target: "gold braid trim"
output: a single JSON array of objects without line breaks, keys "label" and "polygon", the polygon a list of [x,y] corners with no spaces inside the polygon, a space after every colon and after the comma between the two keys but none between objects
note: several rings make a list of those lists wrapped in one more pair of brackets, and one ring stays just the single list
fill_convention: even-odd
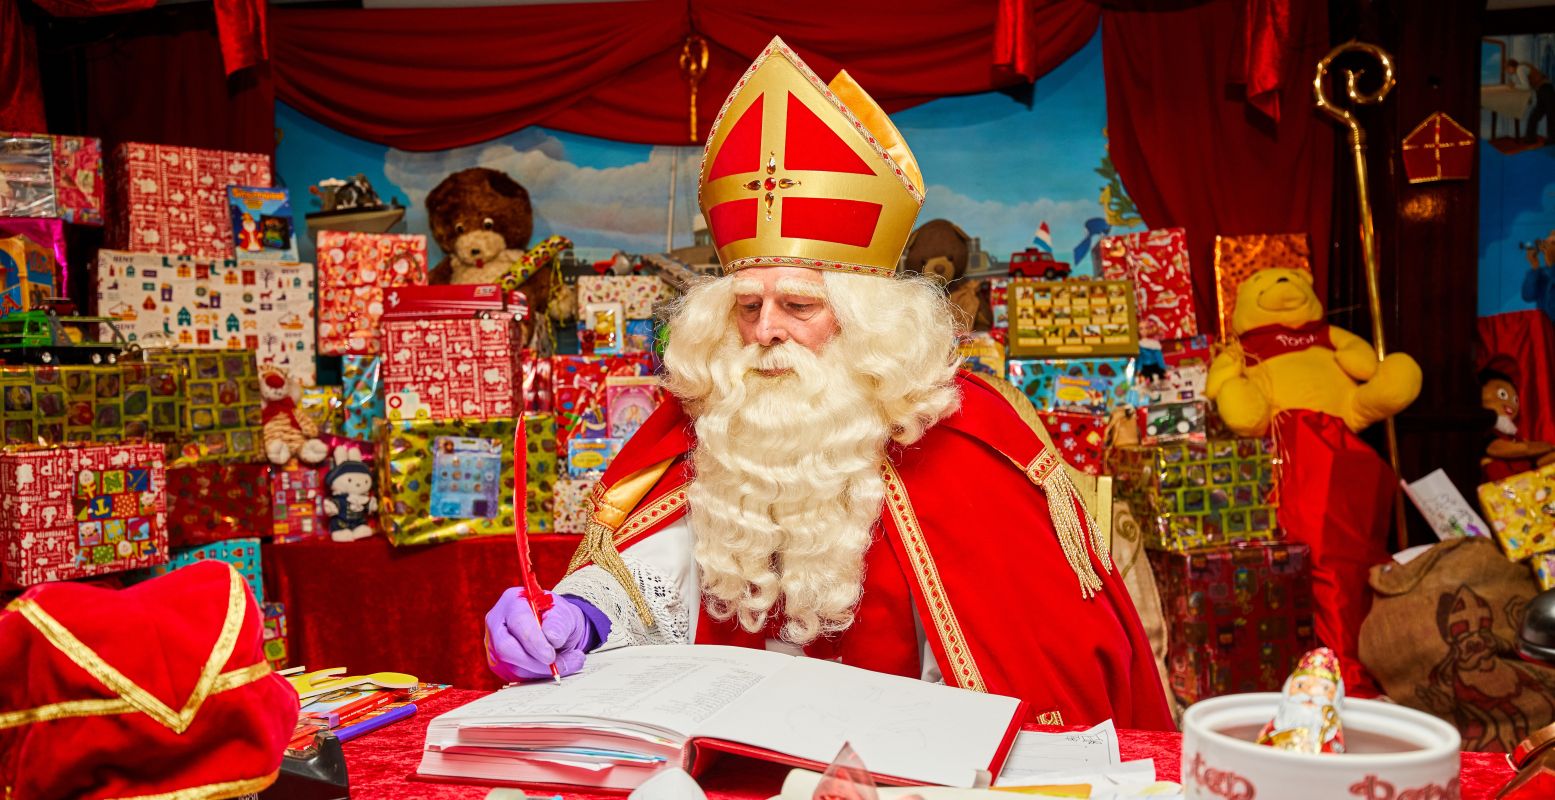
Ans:
[{"label": "gold braid trim", "polygon": [[[630,514],[664,474],[673,462],[671,458],[627,476],[606,489],[602,483],[596,485],[590,496],[590,520],[580,544],[569,564],[566,574],[570,574],[590,561],[612,576],[627,594],[643,623],[651,630],[656,624],[651,611],[633,575],[621,556],[615,541],[618,528],[630,532],[645,525],[640,519],[645,515],[655,517],[665,510],[662,506],[642,511],[635,515]],[[684,502],[684,491],[678,492],[680,502]]]},{"label": "gold braid trim", "polygon": [[278,777],[279,769],[262,777],[229,781],[181,789],[159,794],[118,798],[114,800],[217,800],[221,798],[233,798],[257,793],[270,787]]}]

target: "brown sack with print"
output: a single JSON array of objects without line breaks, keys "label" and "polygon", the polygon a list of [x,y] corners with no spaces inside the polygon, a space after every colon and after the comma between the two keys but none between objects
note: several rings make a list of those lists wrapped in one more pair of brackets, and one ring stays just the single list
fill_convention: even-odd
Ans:
[{"label": "brown sack with print", "polygon": [[1371,568],[1370,583],[1377,597],[1360,631],[1360,658],[1393,700],[1444,719],[1460,730],[1465,751],[1510,752],[1525,736],[1555,720],[1555,671],[1521,661],[1514,650],[1526,605],[1538,591],[1527,566],[1508,561],[1492,540],[1466,537],[1437,544],[1407,564],[1388,563]]}]

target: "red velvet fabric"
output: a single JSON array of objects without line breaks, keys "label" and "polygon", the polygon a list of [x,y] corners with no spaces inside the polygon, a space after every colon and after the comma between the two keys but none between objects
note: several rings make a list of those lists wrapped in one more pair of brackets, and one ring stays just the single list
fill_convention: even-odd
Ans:
[{"label": "red velvet fabric", "polygon": [[[498,688],[502,684],[487,670],[482,645],[484,615],[505,589],[520,583],[515,539],[509,536],[483,537],[432,546],[396,548],[379,536],[356,542],[339,544],[328,539],[262,547],[267,599],[286,604],[290,664],[319,668],[340,666],[355,670],[389,670],[407,672],[425,681],[448,683],[461,688]],[[562,577],[579,537],[535,534],[530,537],[534,568],[541,585],[552,586]]]},{"label": "red velvet fabric", "polygon": [[0,0],[0,130],[13,131],[44,131],[47,127],[44,114],[43,97],[35,37],[32,26],[22,18],[20,0]]},{"label": "red velvet fabric", "polygon": [[1017,74],[1027,81],[1034,81],[1060,63],[1070,53],[1048,45],[1049,41],[1057,42],[1084,41],[1095,31],[1100,15],[1100,5],[1087,2],[1074,2],[1070,0],[999,0],[995,22],[994,45],[994,63],[997,68]]},{"label": "red velvet fabric", "polygon": [[[1215,329],[1218,316],[1215,300],[1212,249],[1215,235],[1307,232],[1313,244],[1312,264],[1320,296],[1325,291],[1333,193],[1334,125],[1314,110],[1306,99],[1307,71],[1329,50],[1326,3],[1309,0],[1290,4],[1285,44],[1277,48],[1279,0],[1206,0],[1195,2],[1122,4],[1139,8],[1107,9],[1102,24],[1110,155],[1130,196],[1150,228],[1186,227],[1193,269],[1194,296],[1202,328]],[[1287,95],[1286,112],[1275,122],[1249,106],[1249,98],[1260,108],[1275,91]],[[1244,36],[1253,37],[1239,69],[1227,55],[1228,46]],[[1227,86],[1247,80],[1249,97]],[[1244,5],[1254,24],[1244,21]]]},{"label": "red velvet fabric", "polygon": [[[227,75],[262,62],[267,56],[265,36],[265,0],[214,0],[217,32]],[[55,17],[85,17],[141,11],[155,7],[157,0],[32,0],[37,5]]]},{"label": "red velvet fabric", "polygon": [[1478,321],[1479,357],[1481,367],[1495,354],[1506,354],[1516,362],[1520,376],[1519,395],[1521,419],[1517,420],[1520,439],[1555,442],[1555,326],[1539,309],[1530,310],[1480,317]]},{"label": "red velvet fabric", "polygon": [[843,4],[813,0],[760,4],[721,0],[644,0],[640,2],[553,4],[467,9],[396,9],[386,10],[277,8],[270,21],[278,97],[330,127],[360,138],[407,150],[437,150],[485,141],[533,124],[618,140],[662,144],[687,144],[690,93],[678,64],[684,39],[694,32],[709,41],[708,69],[697,90],[699,137],[704,135],[733,84],[774,34],[781,36],[825,79],[844,67],[890,112],[945,95],[986,91],[1019,82],[1020,76],[995,64],[997,38],[1021,73],[1029,77],[1056,64],[1085,44],[1094,31],[1095,5],[1078,2],[1038,2],[1007,25],[995,26],[1002,6],[995,0],[959,3],[911,0],[887,4]]},{"label": "red velvet fabric", "polygon": [[[353,796],[356,800],[442,800],[446,798],[483,798],[490,790],[489,786],[429,782],[414,778],[429,721],[438,715],[479,698],[480,692],[451,690],[431,699],[413,718],[344,744]],[[788,770],[777,765],[747,760],[728,760],[713,767],[700,781],[710,800],[765,800],[777,793]],[[1119,730],[1120,756],[1125,760],[1153,758],[1158,780],[1180,781],[1181,735],[1175,732]],[[1461,793],[1463,800],[1488,798],[1513,775],[1502,754],[1466,753],[1462,754]],[[622,795],[571,792],[564,795],[567,800],[621,800]]]}]

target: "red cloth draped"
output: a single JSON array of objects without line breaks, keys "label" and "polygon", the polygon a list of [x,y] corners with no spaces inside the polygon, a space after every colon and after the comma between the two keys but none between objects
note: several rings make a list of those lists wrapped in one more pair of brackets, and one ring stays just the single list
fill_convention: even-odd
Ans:
[{"label": "red cloth draped", "polygon": [[32,26],[22,19],[20,0],[0,0],[0,130],[13,131],[46,131],[41,82],[35,38]]},{"label": "red cloth draped", "polygon": [[1001,4],[993,0],[949,4],[932,0],[907,0],[887,6],[798,0],[785,3],[689,2],[670,0],[534,5],[472,9],[275,9],[271,22],[278,97],[315,119],[349,135],[403,149],[433,150],[476,144],[534,124],[616,140],[679,145],[688,143],[689,89],[678,65],[684,38],[695,31],[709,42],[709,64],[698,90],[699,135],[704,135],[732,86],[773,34],[781,36],[825,79],[845,67],[887,111],[894,111],[945,95],[987,91],[1017,82],[1018,75],[995,67],[996,37],[1020,56],[1012,63],[1025,75],[1054,66],[1084,45],[1094,31],[1095,7],[1087,3],[1044,1],[1019,17],[1020,26],[995,26]]},{"label": "red cloth draped", "polygon": [[[505,589],[520,582],[513,536],[482,537],[433,546],[394,548],[380,535],[356,542],[338,543],[327,540],[263,546],[266,599],[286,604],[290,664],[314,667],[344,666],[357,671],[390,670],[407,672],[427,681],[449,683],[462,688],[500,688],[501,682],[485,667],[483,616]],[[541,585],[552,586],[562,576],[580,537],[536,534],[530,536],[532,563]]]},{"label": "red cloth draped", "polygon": [[1290,0],[1241,0],[1239,33],[1234,42],[1236,48],[1231,65],[1233,82],[1244,86],[1248,102],[1275,122],[1280,120],[1282,94],[1291,20]]},{"label": "red cloth draped", "polygon": [[1341,660],[1347,695],[1375,697],[1380,691],[1358,657],[1358,634],[1373,599],[1368,581],[1371,567],[1388,561],[1387,536],[1394,493],[1398,491],[1397,478],[1388,464],[1337,417],[1317,412],[1300,410],[1280,413],[1275,422],[1274,439],[1285,465],[1279,472],[1279,523],[1291,540],[1307,544],[1311,550],[1316,633],[1321,642],[1331,648]]},{"label": "red cloth draped", "polygon": [[[1291,4],[1284,47],[1276,47],[1281,29],[1275,11],[1286,6],[1276,0],[1249,0],[1247,31],[1240,14],[1245,0],[1210,0],[1206,2],[1165,4],[1169,10],[1107,9],[1102,24],[1110,154],[1129,194],[1150,228],[1185,226],[1194,270],[1194,293],[1201,326],[1213,330],[1217,321],[1212,252],[1214,236],[1307,231],[1313,244],[1312,264],[1320,296],[1325,290],[1333,188],[1334,125],[1309,107],[1305,98],[1306,72],[1329,50],[1326,3],[1312,1]],[[1249,99],[1261,109],[1273,92],[1285,91],[1290,104],[1277,123],[1249,108],[1247,100],[1227,85],[1247,81]],[[1251,37],[1239,69],[1226,54],[1228,44]],[[1286,74],[1273,81],[1276,69]]]},{"label": "red cloth draped", "polygon": [[[451,690],[424,702],[414,717],[344,744],[353,800],[451,800],[455,798],[483,798],[489,787],[412,780],[425,744],[428,724],[434,717],[480,698],[482,692]],[[778,792],[789,768],[755,760],[727,758],[717,763],[698,780],[710,800],[765,800]],[[1180,781],[1181,737],[1180,733],[1119,729],[1119,752],[1124,761],[1153,758],[1157,780]],[[1502,753],[1462,753],[1461,798],[1488,798],[1514,775]],[[621,800],[622,794],[567,792],[567,800]],[[1056,730],[1028,725],[1027,730]]]},{"label": "red cloth draped", "polygon": [[1095,30],[1099,19],[1100,7],[1091,3],[1068,0],[999,0],[994,38],[994,62],[996,67],[1016,74],[1028,81],[1034,81],[1059,63],[1070,54],[1045,45],[1047,40],[1084,42]]},{"label": "red cloth draped", "polygon": [[1520,439],[1555,442],[1555,325],[1538,309],[1479,317],[1478,323],[1480,367],[1496,354],[1505,354],[1514,359],[1520,372],[1519,385],[1520,418],[1517,422]]},{"label": "red cloth draped", "polygon": [[[228,75],[264,61],[267,56],[265,37],[265,0],[214,0],[217,28],[225,70]],[[142,11],[156,6],[156,0],[32,0],[35,4],[55,17],[84,17]]]}]

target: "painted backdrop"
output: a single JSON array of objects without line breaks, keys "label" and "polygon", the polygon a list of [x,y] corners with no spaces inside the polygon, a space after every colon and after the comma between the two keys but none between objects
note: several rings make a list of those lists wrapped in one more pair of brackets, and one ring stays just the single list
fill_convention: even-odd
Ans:
[{"label": "painted backdrop", "polygon": [[[1140,229],[1105,157],[1105,100],[1099,36],[1036,84],[1030,104],[999,93],[945,98],[893,115],[923,169],[928,197],[919,221],[945,217],[980,239],[982,248],[1000,262],[1029,245],[1040,222],[1049,224],[1056,256],[1063,261],[1085,251],[1093,233]],[[691,245],[700,147],[672,148],[620,143],[538,128],[526,129],[483,144],[433,153],[406,152],[353,139],[324,127],[278,103],[277,126],[283,134],[276,154],[280,177],[292,191],[294,208],[304,211],[320,208],[306,188],[322,179],[365,173],[384,198],[397,197],[410,206],[406,223],[409,233],[429,233],[423,202],[428,192],[449,174],[475,165],[506,171],[529,190],[536,211],[535,240],[556,232],[572,238],[584,256],[605,257],[612,250],[663,252],[673,203],[673,247]],[[1090,272],[1090,258],[1084,258],[1076,273]],[[304,259],[312,258],[312,243],[304,241]]]}]

